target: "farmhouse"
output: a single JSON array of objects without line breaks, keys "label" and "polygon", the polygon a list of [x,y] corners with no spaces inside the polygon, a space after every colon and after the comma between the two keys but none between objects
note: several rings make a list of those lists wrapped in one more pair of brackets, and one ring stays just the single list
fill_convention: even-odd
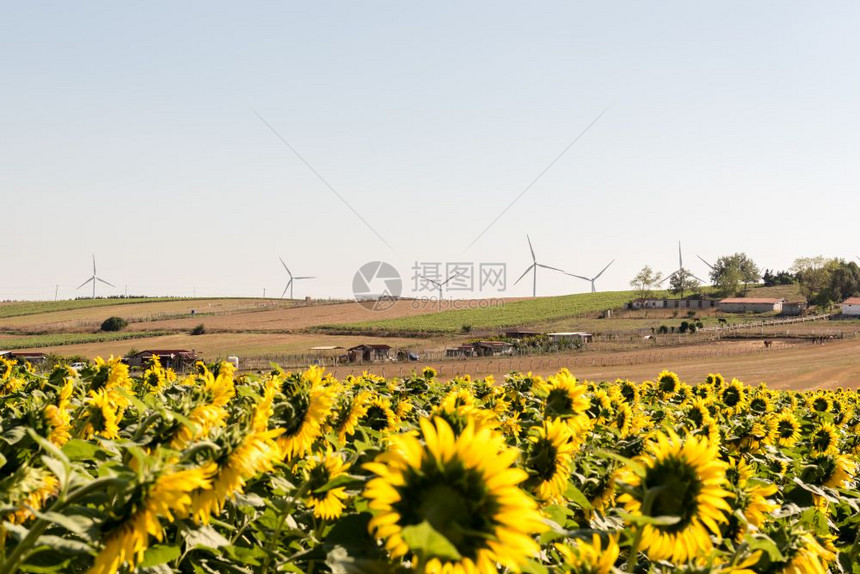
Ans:
[{"label": "farmhouse", "polygon": [[361,344],[348,349],[347,352],[347,358],[349,362],[369,362],[390,360],[390,354],[391,346],[383,344]]},{"label": "farmhouse", "polygon": [[592,341],[593,337],[591,333],[581,332],[558,332],[554,333],[548,333],[547,336],[552,343],[556,343],[578,341],[585,343],[589,343]]},{"label": "farmhouse", "polygon": [[860,297],[852,297],[847,299],[841,303],[841,314],[845,316],[860,317]]},{"label": "farmhouse", "polygon": [[694,298],[677,299],[655,298],[637,298],[627,304],[630,309],[702,309],[713,308],[717,306],[718,300],[714,299]]},{"label": "farmhouse", "polygon": [[181,370],[194,364],[198,358],[194,350],[176,349],[154,349],[150,350],[144,350],[134,354],[126,358],[128,365],[134,367],[146,367],[151,360],[153,356],[157,356],[164,368],[171,368],[175,370]]},{"label": "farmhouse", "polygon": [[717,307],[719,311],[730,313],[754,313],[781,312],[784,299],[772,298],[763,298],[737,297],[720,300]]},{"label": "farmhouse", "polygon": [[463,345],[451,348],[447,348],[445,351],[446,357],[451,357],[455,358],[464,357],[471,357],[475,356],[475,347],[471,345]]},{"label": "farmhouse", "polygon": [[46,360],[46,354],[39,352],[15,351],[0,351],[0,357],[9,360],[15,360],[19,363],[29,362],[30,363],[38,363]]}]

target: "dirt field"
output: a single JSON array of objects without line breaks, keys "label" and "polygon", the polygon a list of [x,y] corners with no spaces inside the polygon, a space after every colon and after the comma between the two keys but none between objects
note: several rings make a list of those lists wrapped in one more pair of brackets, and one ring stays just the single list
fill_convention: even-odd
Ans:
[{"label": "dirt field", "polygon": [[[445,378],[466,373],[476,376],[493,375],[498,379],[512,370],[529,371],[542,375],[550,375],[566,365],[577,377],[598,380],[613,380],[617,378],[627,378],[638,381],[652,379],[664,368],[673,370],[689,383],[701,381],[710,372],[719,372],[728,377],[736,377],[748,384],[756,384],[763,381],[773,388],[788,389],[802,389],[843,387],[860,388],[860,341],[848,340],[823,344],[775,342],[769,349],[765,349],[761,341],[722,341],[715,343],[662,349],[658,351],[645,350],[615,353],[575,353],[519,358],[471,359],[430,363]],[[416,365],[378,364],[358,367],[343,367],[331,369],[338,376],[359,373],[365,369],[387,376],[407,375]]]},{"label": "dirt field", "polygon": [[[314,354],[309,348],[315,346],[340,346],[346,348],[362,343],[375,344],[387,344],[394,348],[413,347],[417,342],[413,339],[362,337],[350,336],[334,336],[307,334],[263,334],[217,333],[194,336],[186,334],[179,334],[128,340],[49,347],[34,349],[40,352],[61,354],[65,356],[78,355],[92,358],[96,356],[124,355],[132,348],[139,350],[152,349],[193,349],[207,360],[212,360],[229,355],[237,355],[241,357],[249,355],[281,355]],[[426,345],[427,341],[422,341],[421,345]]]}]

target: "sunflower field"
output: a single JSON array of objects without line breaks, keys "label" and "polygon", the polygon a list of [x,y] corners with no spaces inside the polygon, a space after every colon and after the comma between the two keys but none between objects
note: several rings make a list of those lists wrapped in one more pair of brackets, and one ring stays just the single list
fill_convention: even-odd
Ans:
[{"label": "sunflower field", "polygon": [[235,376],[231,364],[198,365],[192,374],[179,375],[155,362],[138,378],[118,359],[100,360],[79,372],[63,365],[46,374],[0,358],[0,573],[37,572],[337,573],[656,572],[860,572],[860,494],[857,481],[860,420],[860,393],[846,389],[785,392],[712,375],[687,383],[665,370],[650,381],[579,381],[567,369],[547,378],[512,372],[502,381],[464,377],[442,382],[431,368],[404,378],[385,379],[369,373],[339,381],[314,366],[303,372],[285,372],[275,365],[269,374]]}]

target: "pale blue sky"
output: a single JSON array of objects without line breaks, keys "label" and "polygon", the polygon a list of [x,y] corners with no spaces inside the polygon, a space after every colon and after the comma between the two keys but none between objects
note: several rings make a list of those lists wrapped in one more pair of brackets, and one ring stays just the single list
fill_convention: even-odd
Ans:
[{"label": "pale blue sky", "polygon": [[[821,254],[850,258],[860,254],[856,217],[860,176],[860,4],[852,2],[654,2],[531,3],[495,1],[478,3],[330,2],[236,4],[217,2],[86,3],[3,2],[0,17],[0,186],[3,203],[0,298],[53,298],[55,283],[66,298],[89,275],[90,254],[95,251],[102,277],[133,293],[187,295],[279,295],[286,281],[278,255],[300,274],[320,277],[297,286],[296,296],[349,297],[354,270],[368,260],[385,259],[400,269],[408,286],[414,261],[507,261],[510,283],[530,262],[525,234],[530,233],[540,260],[578,274],[592,275],[615,257],[598,288],[622,290],[645,263],[669,273],[675,269],[678,238],[694,273],[707,274],[695,254],[712,259],[744,249],[763,267],[787,268],[796,256]],[[464,248],[591,121],[607,107],[607,113],[473,248]],[[389,250],[257,118],[257,110],[393,247]],[[544,272],[538,283],[542,295],[586,291],[588,283]],[[528,280],[506,292],[510,296],[531,294]]]}]

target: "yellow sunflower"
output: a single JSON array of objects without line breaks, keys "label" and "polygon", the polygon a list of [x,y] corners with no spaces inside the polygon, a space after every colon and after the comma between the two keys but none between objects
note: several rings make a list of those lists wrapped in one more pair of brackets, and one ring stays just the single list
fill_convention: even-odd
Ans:
[{"label": "yellow sunflower", "polygon": [[277,440],[284,458],[290,459],[303,456],[322,433],[322,425],[329,415],[333,400],[332,391],[322,381],[319,369],[312,368],[304,374],[301,381],[292,383],[285,383],[286,401],[276,406],[276,416],[280,414],[282,433]]},{"label": "yellow sunflower", "polygon": [[790,411],[784,410],[777,415],[775,419],[777,430],[777,441],[780,446],[791,447],[795,445],[801,436],[799,422]]},{"label": "yellow sunflower", "polygon": [[90,391],[89,396],[85,401],[87,408],[87,419],[81,430],[82,438],[89,439],[94,435],[98,435],[108,439],[116,439],[119,435],[118,421],[122,418],[122,414],[118,407],[113,401],[108,390],[103,388],[96,391]]},{"label": "yellow sunflower", "polygon": [[[22,524],[33,516],[31,509],[39,511],[47,500],[57,495],[59,491],[59,482],[55,476],[46,469],[27,466],[22,466],[10,477],[5,480],[4,505],[7,509],[0,510],[0,517],[14,524]],[[0,541],[6,530],[0,525]],[[11,510],[11,515],[3,516],[7,510]]]},{"label": "yellow sunflower", "polygon": [[572,545],[556,544],[556,548],[563,560],[561,567],[563,572],[573,574],[610,574],[621,550],[617,543],[617,535],[609,535],[608,544],[604,547],[600,535],[595,532],[590,543],[583,539],[576,539]]},{"label": "yellow sunflower", "polygon": [[127,565],[132,569],[141,561],[148,546],[150,535],[159,541],[163,541],[164,531],[160,519],[163,518],[172,523],[175,517],[186,515],[192,503],[191,493],[196,490],[210,488],[210,477],[217,467],[213,462],[203,467],[162,473],[146,491],[145,498],[136,505],[136,510],[118,525],[106,534],[102,549],[96,557],[93,565],[86,574],[115,574],[122,566]]},{"label": "yellow sunflower", "polygon": [[681,384],[680,379],[676,373],[667,370],[663,370],[659,374],[656,381],[657,388],[663,397],[668,398],[675,394],[678,390]]},{"label": "yellow sunflower", "polygon": [[221,512],[227,500],[242,492],[247,481],[260,473],[273,471],[275,462],[281,459],[281,452],[274,440],[281,431],[278,429],[269,431],[253,431],[248,433],[237,446],[226,454],[222,461],[218,462],[210,485],[193,493],[190,510],[195,522],[208,524],[210,517]]},{"label": "yellow sunflower", "polygon": [[[449,572],[497,574],[497,565],[516,570],[529,558],[537,554],[540,548],[531,536],[546,529],[534,501],[516,485],[528,478],[526,472],[513,467],[519,451],[507,447],[502,436],[487,428],[477,430],[471,425],[457,437],[442,419],[426,420],[420,420],[421,436],[405,434],[392,437],[387,451],[365,467],[377,476],[368,482],[365,492],[374,515],[370,523],[371,533],[385,540],[385,547],[395,559],[413,554],[413,566],[432,574]],[[451,544],[443,556],[422,550],[420,557],[407,541],[406,530],[430,527]]]},{"label": "yellow sunflower", "polygon": [[747,392],[742,382],[733,378],[731,382],[719,391],[718,396],[724,407],[725,414],[739,414],[747,405]]},{"label": "yellow sunflower", "polygon": [[731,508],[725,499],[732,495],[724,489],[726,464],[718,459],[718,447],[704,438],[688,437],[684,440],[670,430],[668,435],[659,434],[656,441],[648,446],[648,452],[634,459],[645,469],[642,477],[629,467],[622,468],[618,475],[624,491],[618,498],[625,511],[634,515],[678,517],[678,521],[673,524],[646,524],[640,528],[641,544],[653,560],[671,559],[680,563],[713,549],[710,534],[719,535],[719,523],[727,521],[724,512],[731,513]]},{"label": "yellow sunflower", "polygon": [[317,492],[333,479],[346,473],[350,466],[340,455],[329,451],[324,454],[312,457],[308,462],[305,468],[305,479],[309,485],[309,490],[304,500],[305,504],[314,511],[314,516],[324,520],[335,520],[340,517],[345,506],[343,501],[348,497],[344,487],[331,488],[323,492]]},{"label": "yellow sunflower", "polygon": [[571,440],[571,431],[563,421],[557,419],[544,422],[542,426],[531,428],[524,454],[524,466],[530,475],[524,486],[533,492],[542,501],[560,502],[567,488],[567,482],[570,475],[572,458],[577,449]]},{"label": "yellow sunflower", "polygon": [[824,422],[815,428],[809,438],[810,445],[812,449],[813,454],[819,454],[834,453],[838,452],[838,446],[839,436],[836,428],[831,422]]},{"label": "yellow sunflower", "polygon": [[555,376],[549,377],[543,387],[546,393],[544,405],[544,414],[547,419],[559,418],[565,421],[576,435],[589,426],[588,417],[584,414],[590,406],[591,402],[586,395],[587,387],[578,383],[575,377],[566,369],[562,369]]}]

